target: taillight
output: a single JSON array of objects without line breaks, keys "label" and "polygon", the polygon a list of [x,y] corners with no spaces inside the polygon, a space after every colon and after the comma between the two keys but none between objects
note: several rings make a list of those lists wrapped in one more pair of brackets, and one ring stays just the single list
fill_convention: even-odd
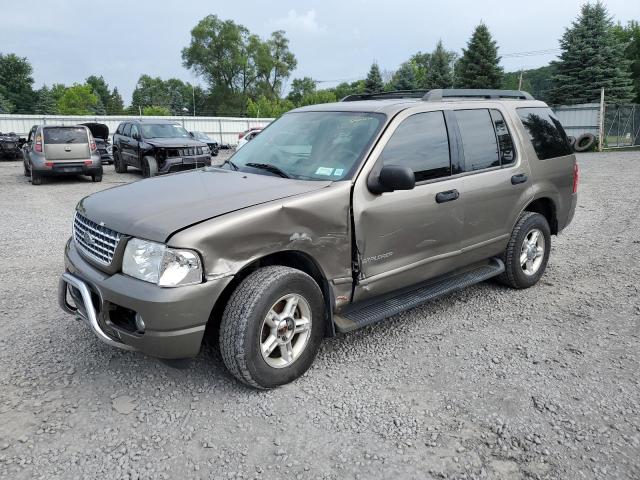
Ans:
[{"label": "taillight", "polygon": [[238,138],[239,140],[243,138],[244,134],[244,132],[242,132],[238,134]]},{"label": "taillight", "polygon": [[94,152],[97,150],[97,146],[95,142],[92,142],[90,145],[91,151]]},{"label": "taillight", "polygon": [[579,168],[577,163],[574,163],[573,176],[573,193],[577,193],[578,186],[579,180]]},{"label": "taillight", "polygon": [[40,142],[36,142],[35,145],[35,151],[41,153],[42,151],[42,143]]}]

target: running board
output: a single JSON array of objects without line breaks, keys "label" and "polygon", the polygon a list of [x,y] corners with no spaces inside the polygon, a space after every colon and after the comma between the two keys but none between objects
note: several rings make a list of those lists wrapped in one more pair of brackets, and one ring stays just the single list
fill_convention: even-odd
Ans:
[{"label": "running board", "polygon": [[373,324],[404,311],[414,308],[425,303],[480,282],[487,280],[504,272],[505,268],[503,262],[497,258],[491,258],[489,263],[461,272],[455,272],[397,292],[347,307],[340,313],[334,315],[334,320],[337,331],[343,333],[355,330]]}]

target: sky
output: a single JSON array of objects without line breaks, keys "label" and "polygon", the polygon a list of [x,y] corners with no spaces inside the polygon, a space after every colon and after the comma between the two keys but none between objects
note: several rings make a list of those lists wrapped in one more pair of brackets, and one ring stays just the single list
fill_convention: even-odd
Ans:
[{"label": "sky", "polygon": [[[447,49],[459,52],[466,44],[475,26],[481,22],[486,24],[497,42],[505,71],[512,71],[545,65],[557,56],[557,50],[541,55],[510,55],[558,48],[558,39],[578,14],[582,0],[475,1],[339,0],[308,1],[280,0],[262,1],[163,0],[111,1],[103,3],[69,0],[1,0],[0,52],[27,57],[33,66],[36,89],[43,84],[83,82],[90,74],[102,75],[111,87],[117,86],[127,105],[140,74],[180,79],[205,86],[204,82],[182,66],[181,51],[190,42],[190,32],[200,19],[211,13],[238,22],[263,38],[280,29],[285,30],[299,64],[290,79],[308,76],[320,81],[320,88],[334,86],[341,81],[352,81],[365,77],[372,62],[376,61],[382,69],[392,71],[417,51],[431,51],[440,38]],[[615,21],[640,20],[640,0],[604,0]]]}]

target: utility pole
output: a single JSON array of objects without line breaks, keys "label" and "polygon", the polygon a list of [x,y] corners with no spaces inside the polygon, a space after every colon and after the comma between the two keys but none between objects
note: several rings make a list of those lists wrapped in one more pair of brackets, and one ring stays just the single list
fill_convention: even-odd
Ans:
[{"label": "utility pole", "polygon": [[604,88],[601,88],[600,102],[599,115],[598,141],[598,151],[603,152],[604,134],[604,117],[605,113]]},{"label": "utility pole", "polygon": [[142,116],[141,106],[139,104],[139,115]]},{"label": "utility pole", "polygon": [[195,95],[195,87],[192,83],[192,90],[193,108],[193,115],[194,117],[196,116],[196,112]]},{"label": "utility pole", "polygon": [[523,76],[523,72],[521,69],[519,77],[518,90],[522,90]]}]

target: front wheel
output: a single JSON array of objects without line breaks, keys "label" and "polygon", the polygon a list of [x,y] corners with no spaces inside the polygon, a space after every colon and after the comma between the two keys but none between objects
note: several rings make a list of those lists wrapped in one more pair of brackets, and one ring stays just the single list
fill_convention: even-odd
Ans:
[{"label": "front wheel", "polygon": [[143,157],[142,166],[142,174],[144,178],[149,178],[157,175],[158,169],[157,162],[155,158],[150,156]]},{"label": "front wheel", "polygon": [[306,372],[315,358],[325,331],[325,318],[323,296],[315,280],[305,273],[292,268],[281,266],[269,266],[257,270],[244,279],[236,289],[227,304],[221,321],[219,342],[223,360],[228,370],[240,381],[257,388],[273,388],[293,381]]},{"label": "front wheel", "polygon": [[498,277],[499,281],[512,288],[521,289],[530,287],[536,284],[546,269],[551,247],[550,227],[545,217],[539,213],[529,212],[524,212],[518,220],[514,228],[505,251],[502,256],[505,266],[505,272]]}]

